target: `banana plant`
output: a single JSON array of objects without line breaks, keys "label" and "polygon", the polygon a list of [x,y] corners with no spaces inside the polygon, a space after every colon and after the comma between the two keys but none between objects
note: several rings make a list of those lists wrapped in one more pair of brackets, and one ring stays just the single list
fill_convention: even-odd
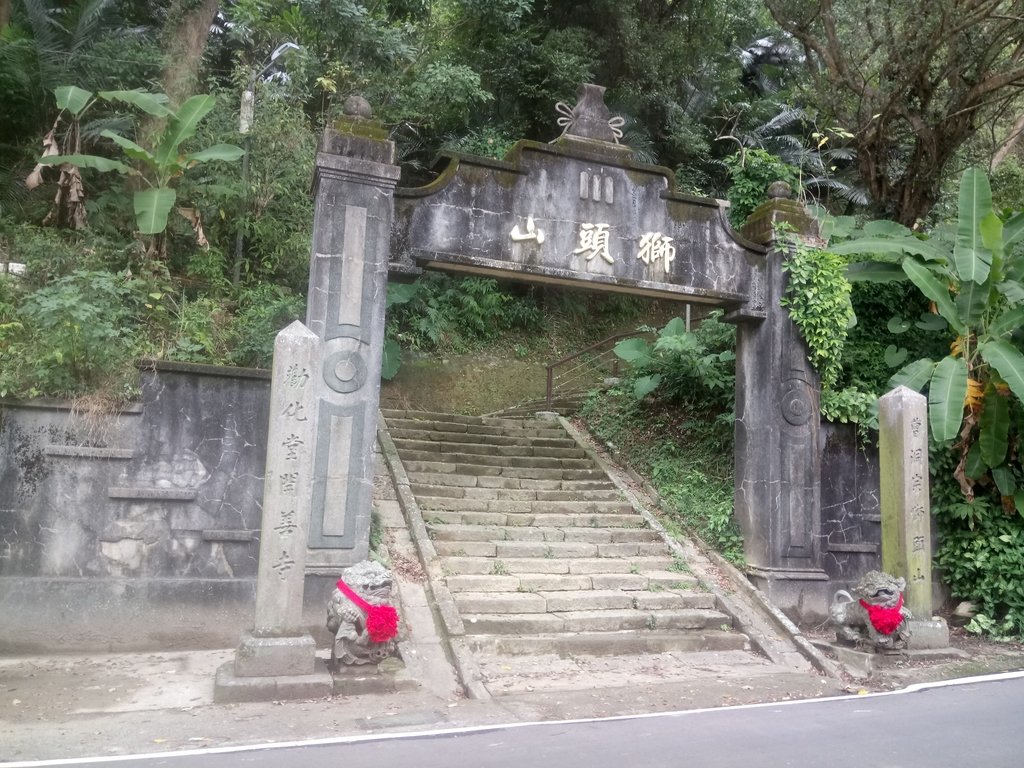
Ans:
[{"label": "banana plant", "polygon": [[[934,441],[954,441],[961,454],[956,476],[967,498],[973,498],[974,484],[985,479],[995,483],[1008,509],[1015,507],[1024,516],[1024,476],[1021,471],[1024,429],[1024,277],[1024,213],[1015,213],[1004,220],[993,211],[989,181],[982,170],[970,167],[962,176],[959,192],[958,219],[954,230],[940,228],[927,239],[893,222],[875,222],[865,227],[861,237],[829,247],[832,252],[845,255],[864,254],[873,260],[849,265],[848,279],[882,281],[909,279],[931,303],[934,313],[915,324],[923,330],[947,330],[953,337],[950,354],[940,360],[922,359],[907,363],[890,381],[890,386],[904,385],[919,391],[928,388],[929,425]],[[911,324],[895,317],[889,330],[906,330]],[[1011,440],[1011,427],[1016,420],[1017,437]]]},{"label": "banana plant", "polygon": [[65,86],[54,89],[58,107],[70,114],[76,123],[97,99],[132,106],[167,123],[152,147],[147,148],[111,130],[103,130],[100,134],[118,146],[128,162],[95,155],[75,153],[44,156],[38,161],[44,165],[69,165],[106,172],[113,171],[140,178],[146,188],[134,192],[133,203],[138,231],[144,235],[159,235],[166,229],[168,217],[178,197],[172,183],[190,168],[200,163],[215,161],[234,161],[243,156],[245,150],[235,145],[219,144],[185,154],[180,153],[181,145],[194,136],[199,123],[215,106],[215,97],[211,95],[192,96],[175,111],[168,107],[166,95],[139,91],[102,91],[95,94],[73,86]]}]

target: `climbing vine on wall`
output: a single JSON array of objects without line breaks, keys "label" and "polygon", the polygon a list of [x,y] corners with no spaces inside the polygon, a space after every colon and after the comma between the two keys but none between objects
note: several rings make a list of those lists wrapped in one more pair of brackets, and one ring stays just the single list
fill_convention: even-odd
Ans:
[{"label": "climbing vine on wall", "polygon": [[794,235],[779,228],[778,235],[786,238],[791,247],[783,268],[788,274],[787,289],[780,303],[787,308],[790,316],[799,329],[808,346],[811,361],[820,375],[822,389],[829,389],[835,382],[840,372],[843,347],[853,316],[850,294],[850,284],[845,276],[846,262],[842,257],[828,251],[813,248]]}]

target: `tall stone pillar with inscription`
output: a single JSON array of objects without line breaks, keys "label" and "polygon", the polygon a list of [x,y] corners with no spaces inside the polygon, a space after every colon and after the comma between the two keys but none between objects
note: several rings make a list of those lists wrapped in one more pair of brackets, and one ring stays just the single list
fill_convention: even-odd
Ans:
[{"label": "tall stone pillar with inscription", "polygon": [[932,619],[932,569],[930,517],[927,398],[901,385],[879,399],[879,443],[880,495],[882,519],[882,570],[906,580],[905,604],[914,617],[909,623],[908,647],[914,649],[948,647],[948,628],[942,619]]},{"label": "tall stone pillar with inscription", "polygon": [[310,515],[313,440],[317,411],[314,373],[320,359],[320,340],[298,320],[278,334],[274,347],[269,426],[253,631],[243,632],[234,660],[218,669],[215,685],[215,701],[224,702],[318,697],[331,694],[333,682],[322,661],[315,659],[315,642],[302,623],[306,552]]},{"label": "tall stone pillar with inscription", "polygon": [[308,569],[332,571],[367,558],[371,512],[374,448],[384,333],[384,313],[393,205],[392,193],[400,174],[394,163],[395,149],[384,130],[370,119],[369,106],[361,99],[355,98],[346,103],[347,116],[325,132],[317,155],[314,182],[315,210],[306,325],[322,340],[322,358],[312,382],[318,399],[313,454],[312,513],[309,534]]},{"label": "tall stone pillar with inscription", "polygon": [[808,623],[828,616],[828,577],[824,570],[820,538],[820,522],[819,378],[809,359],[801,334],[780,302],[785,290],[785,274],[782,268],[787,253],[786,244],[776,240],[773,225],[786,221],[797,234],[808,239],[817,237],[817,224],[802,205],[789,199],[789,187],[778,183],[768,191],[772,199],[755,210],[742,229],[743,236],[767,246],[765,286],[765,320],[737,324],[736,405],[736,449],[735,513],[743,531],[749,577],[775,604],[792,617]]}]

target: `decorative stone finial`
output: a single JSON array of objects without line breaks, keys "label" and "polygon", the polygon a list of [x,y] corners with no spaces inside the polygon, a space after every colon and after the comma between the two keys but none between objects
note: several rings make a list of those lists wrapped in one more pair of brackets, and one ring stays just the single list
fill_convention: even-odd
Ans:
[{"label": "decorative stone finial", "polygon": [[360,95],[351,95],[345,99],[343,106],[343,115],[365,119],[372,119],[373,115],[372,109],[368,101]]},{"label": "decorative stone finial", "polygon": [[780,180],[772,183],[767,190],[767,194],[770,199],[790,199],[792,194],[792,187],[787,183]]},{"label": "decorative stone finial", "polygon": [[571,108],[563,102],[556,103],[556,111],[561,115],[556,123],[563,128],[563,135],[575,136],[618,144],[622,134],[621,128],[626,121],[620,116],[613,117],[604,102],[605,87],[592,84],[582,84],[577,92],[577,105]]}]

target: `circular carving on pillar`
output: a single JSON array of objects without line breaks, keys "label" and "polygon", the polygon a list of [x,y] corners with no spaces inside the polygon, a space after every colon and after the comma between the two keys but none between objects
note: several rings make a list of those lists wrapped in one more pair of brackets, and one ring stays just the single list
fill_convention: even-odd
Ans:
[{"label": "circular carving on pillar", "polygon": [[794,426],[802,426],[809,421],[814,412],[814,404],[808,392],[809,388],[807,383],[799,379],[790,379],[782,383],[780,403],[783,417],[788,423]]},{"label": "circular carving on pillar", "polygon": [[346,394],[357,391],[365,384],[367,377],[367,367],[361,356],[357,351],[347,350],[337,350],[326,357],[323,369],[323,377],[328,386],[333,390],[339,393]]}]

